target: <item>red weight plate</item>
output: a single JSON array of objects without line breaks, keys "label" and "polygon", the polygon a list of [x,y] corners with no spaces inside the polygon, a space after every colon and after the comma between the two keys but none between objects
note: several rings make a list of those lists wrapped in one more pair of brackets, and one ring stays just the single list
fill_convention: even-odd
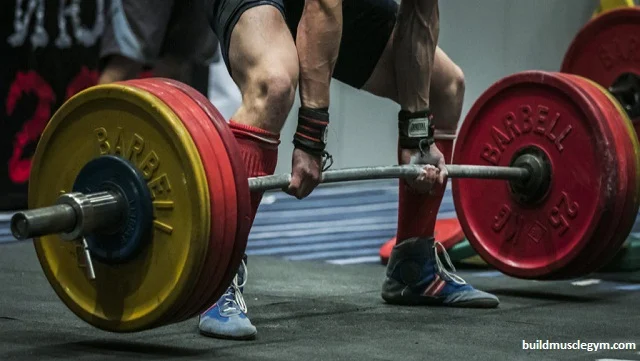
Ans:
[{"label": "red weight plate", "polygon": [[625,226],[620,226],[615,234],[616,238],[613,242],[613,246],[607,248],[608,254],[603,254],[600,262],[603,266],[611,262],[616,255],[623,246],[635,224],[636,219],[640,205],[640,144],[632,123],[625,110],[608,91],[597,84],[593,83],[595,87],[599,88],[600,92],[608,96],[612,104],[616,105],[617,111],[617,115],[619,115],[624,127],[620,127],[618,122],[615,126],[626,129],[622,138],[631,140],[631,144],[629,149],[630,155],[629,167],[631,179],[627,191],[627,201],[631,203],[624,207],[628,209],[623,213],[623,220],[620,222]]},{"label": "red weight plate", "polygon": [[[220,292],[220,296],[224,292],[234,277],[246,249],[246,246],[251,227],[251,209],[250,196],[244,162],[241,159],[235,138],[223,117],[210,101],[200,93],[191,88],[173,80],[165,79],[165,82],[174,86],[193,98],[208,115],[221,137],[224,143],[234,171],[236,184],[238,212],[238,224],[236,232],[236,238],[232,255]],[[219,296],[217,296],[209,301],[209,306],[217,301]]]},{"label": "red weight plate", "polygon": [[[199,124],[205,134],[215,134],[216,138],[211,141],[224,150],[225,161],[231,168],[230,173],[233,177],[224,178],[227,188],[232,187],[233,192],[227,191],[227,201],[232,202],[226,205],[231,206],[227,213],[227,220],[232,218],[233,222],[228,222],[226,231],[231,235],[226,237],[216,264],[217,270],[215,279],[219,283],[206,285],[207,280],[204,280],[203,294],[195,300],[196,304],[191,313],[184,318],[187,319],[196,316],[210,307],[212,303],[216,302],[229,285],[225,280],[228,278],[230,261],[234,254],[237,227],[243,226],[238,223],[239,215],[238,208],[240,204],[238,200],[239,195],[236,188],[237,183],[247,185],[245,173],[240,173],[240,179],[236,174],[236,167],[230,159],[230,150],[238,154],[235,148],[225,146],[230,141],[224,137],[213,124],[207,112],[194,98],[187,94],[188,90],[197,91],[189,86],[167,79],[157,79],[153,80],[164,87],[170,86],[170,92],[185,102],[192,104],[192,111],[197,111]],[[228,130],[225,123],[223,130]],[[245,166],[241,164],[242,170]],[[235,142],[235,138],[231,140]]]},{"label": "red weight plate", "polygon": [[220,136],[215,128],[211,126],[210,120],[207,115],[192,98],[164,81],[158,78],[151,81],[174,96],[177,100],[189,105],[190,109],[194,114],[202,133],[208,134],[211,146],[217,148],[216,154],[220,163],[224,164],[222,180],[224,184],[226,215],[225,234],[223,240],[211,238],[212,245],[221,248],[214,263],[208,264],[213,275],[206,278],[201,278],[198,287],[199,293],[193,296],[191,307],[185,308],[185,313],[180,316],[183,321],[199,314],[201,310],[207,309],[210,305],[208,302],[211,297],[216,299],[222,295],[221,288],[226,288],[223,282],[234,245],[237,220],[237,210],[235,182],[235,177],[228,156],[228,152],[224,145]]},{"label": "red weight plate", "polygon": [[[197,277],[196,285],[188,299],[167,316],[167,319],[161,321],[162,324],[173,323],[181,321],[179,315],[191,306],[194,298],[194,294],[198,293],[202,279],[210,276],[208,272],[210,268],[209,265],[211,261],[216,261],[211,257],[216,257],[219,251],[212,247],[211,239],[222,239],[224,236],[224,228],[226,210],[224,208],[224,193],[217,190],[213,193],[212,188],[211,173],[219,178],[219,162],[216,156],[214,149],[208,146],[208,139],[206,134],[196,128],[191,120],[194,116],[190,111],[188,105],[177,100],[163,89],[158,87],[152,83],[152,78],[129,80],[121,83],[147,91],[154,95],[170,107],[182,121],[198,149],[207,177],[207,182],[209,190],[209,196],[211,204],[211,220],[210,239],[204,263],[200,273]],[[222,184],[219,179],[215,179],[214,184]]]},{"label": "red weight plate", "polygon": [[577,76],[572,76],[576,82],[585,83],[585,88],[590,86],[590,92],[593,96],[601,98],[600,102],[608,106],[609,114],[607,118],[610,122],[613,129],[618,132],[616,142],[626,145],[625,149],[620,151],[619,154],[626,152],[627,156],[626,168],[629,179],[626,189],[620,193],[625,193],[625,204],[621,213],[619,225],[613,231],[613,236],[609,244],[593,265],[592,272],[600,268],[609,262],[618,252],[629,235],[635,222],[640,204],[640,160],[638,152],[640,146],[632,124],[623,108],[609,92],[593,81]]},{"label": "red weight plate", "polygon": [[[592,80],[606,88],[611,87],[618,78],[626,72],[640,76],[640,8],[634,7],[614,10],[597,17],[586,24],[574,39],[564,58],[561,71],[582,76]],[[640,119],[631,119],[635,122],[636,133],[640,132]]]},{"label": "red weight plate", "polygon": [[465,239],[461,226],[457,218],[453,218],[449,219],[436,220],[435,232],[435,236],[436,240],[442,243],[446,249],[448,249]]},{"label": "red weight plate", "polygon": [[[617,104],[604,90],[594,83],[584,78],[568,74],[561,74],[581,88],[601,110],[603,118],[609,122],[614,135],[614,142],[611,146],[615,147],[617,156],[615,160],[619,165],[620,169],[618,177],[620,181],[618,185],[616,206],[611,210],[614,217],[608,228],[606,233],[596,239],[596,243],[591,246],[591,252],[580,256],[575,265],[567,266],[567,277],[583,276],[594,271],[604,265],[609,254],[615,254],[633,226],[637,209],[633,210],[634,205],[637,201],[637,196],[633,196],[637,181],[635,169],[635,159],[634,148],[632,140],[636,137],[630,126],[625,126],[626,116],[618,110]],[[626,182],[621,181],[626,178]]]},{"label": "red weight plate", "polygon": [[[203,268],[195,287],[187,302],[181,307],[175,310],[171,317],[174,322],[182,321],[186,314],[190,313],[195,307],[196,301],[204,290],[202,284],[205,280],[216,279],[214,273],[218,258],[220,254],[220,243],[225,239],[224,228],[224,219],[216,218],[214,204],[220,208],[220,204],[226,205],[225,200],[225,192],[218,189],[212,192],[212,184],[220,184],[220,170],[218,156],[210,145],[206,137],[199,142],[194,140],[203,160],[207,174],[207,183],[209,188],[212,213],[212,226],[209,247]],[[195,116],[191,110],[189,103],[177,98],[169,92],[174,89],[162,84],[155,83],[155,79],[148,78],[142,81],[136,80],[126,82],[152,93],[174,109],[180,117],[192,136],[196,131],[199,136],[205,133],[193,123]],[[213,183],[210,179],[213,174],[217,179]],[[223,210],[226,217],[226,209]]]},{"label": "red weight plate", "polygon": [[[436,221],[434,236],[436,240],[442,243],[446,250],[448,249],[465,239],[464,234],[457,218],[451,218],[449,219],[440,219]],[[386,265],[387,264],[392,250],[396,243],[396,237],[394,237],[382,245],[379,252],[382,264]]]},{"label": "red weight plate", "polygon": [[557,74],[537,71],[532,71],[512,75],[495,83],[476,101],[462,125],[457,140],[452,163],[509,166],[518,152],[534,147],[543,152],[549,160],[552,174],[550,188],[537,204],[523,204],[513,196],[509,182],[499,180],[453,179],[453,196],[459,219],[463,230],[473,247],[487,263],[504,273],[514,277],[534,279],[550,277],[578,256],[594,237],[611,220],[608,212],[615,203],[614,189],[607,186],[616,182],[617,167],[615,150],[608,146],[613,140],[609,124],[602,121],[590,100],[573,84]]},{"label": "red weight plate", "polygon": [[223,137],[212,124],[209,117],[196,101],[184,92],[174,86],[166,79],[155,79],[153,80],[163,87],[170,86],[170,92],[183,101],[191,104],[191,110],[198,113],[197,119],[201,127],[201,131],[205,134],[212,134],[216,137],[210,137],[211,145],[217,147],[224,153],[217,153],[219,156],[224,157],[225,173],[230,176],[222,178],[225,185],[225,199],[227,208],[226,219],[230,220],[226,223],[224,242],[221,242],[221,250],[216,263],[211,265],[215,270],[215,277],[208,279],[202,279],[202,292],[193,299],[194,307],[189,309],[189,313],[184,315],[183,320],[196,316],[205,310],[223,294],[227,287],[226,279],[228,272],[229,261],[232,255],[235,246],[236,230],[238,215],[238,211],[237,194],[235,186],[237,181],[232,164],[229,159],[229,153],[224,144]]},{"label": "red weight plate", "polygon": [[380,247],[379,252],[380,260],[383,265],[387,265],[393,248],[396,244],[397,238],[393,237],[387,241]]},{"label": "red weight plate", "polygon": [[634,213],[627,208],[634,203],[628,201],[628,189],[635,181],[628,163],[633,160],[631,139],[623,125],[622,115],[618,111],[611,99],[597,89],[592,83],[581,77],[568,74],[556,73],[571,82],[589,98],[602,121],[610,124],[610,128],[614,141],[610,146],[615,150],[617,156],[615,159],[618,169],[615,187],[615,205],[610,211],[611,221],[592,238],[590,242],[574,260],[552,276],[556,278],[572,278],[589,274],[602,265],[600,260],[608,248],[615,247],[616,235],[622,229],[631,227],[634,221],[625,216],[625,212]]},{"label": "red weight plate", "polygon": [[196,104],[172,87],[154,78],[149,78],[144,80],[134,80],[126,82],[139,88],[149,91],[171,107],[182,120],[194,140],[199,151],[207,174],[212,213],[212,219],[211,238],[204,266],[194,290],[187,303],[171,317],[176,321],[181,321],[192,316],[199,308],[200,303],[215,289],[222,278],[225,270],[217,264],[224,251],[224,243],[232,242],[235,237],[235,196],[232,170],[226,156],[226,151],[217,134],[204,132],[201,122],[208,122],[208,118]]},{"label": "red weight plate", "polygon": [[608,232],[599,239],[596,239],[597,243],[592,245],[592,251],[587,254],[580,256],[575,265],[567,266],[567,277],[583,276],[600,268],[606,264],[613,258],[629,235],[634,224],[638,209],[639,200],[638,189],[638,157],[636,153],[637,139],[629,120],[624,111],[612,96],[603,88],[591,81],[579,76],[564,74],[562,75],[583,89],[592,99],[602,111],[603,117],[609,122],[614,133],[614,146],[618,155],[615,160],[620,166],[618,190],[616,196],[618,198],[616,207],[612,211],[614,218],[608,228]]}]

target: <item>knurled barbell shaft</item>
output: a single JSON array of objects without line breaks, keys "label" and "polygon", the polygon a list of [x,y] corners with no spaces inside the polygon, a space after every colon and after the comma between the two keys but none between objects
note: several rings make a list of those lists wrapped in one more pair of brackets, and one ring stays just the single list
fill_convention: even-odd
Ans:
[{"label": "knurled barbell shaft", "polygon": [[[14,214],[11,220],[11,229],[14,236],[18,239],[25,239],[52,234],[85,234],[96,230],[117,226],[126,205],[122,197],[114,192],[100,192],[83,195],[78,193],[63,195],[66,203],[58,204],[53,206],[23,211]],[[423,166],[416,165],[383,166],[352,168],[328,171],[322,173],[321,183],[331,183],[364,180],[381,179],[408,178],[416,177],[422,172]],[[507,167],[464,165],[447,165],[448,178],[472,178],[514,180],[527,180],[530,176],[530,171],[522,167]],[[281,189],[290,184],[291,174],[281,174],[270,176],[248,178],[250,191],[264,191],[274,189]]]},{"label": "knurled barbell shaft", "polygon": [[[326,171],[322,173],[321,183],[332,183],[363,180],[382,179],[409,178],[418,176],[424,167],[419,165],[403,165],[399,166],[379,166],[341,169],[340,170]],[[526,180],[530,175],[529,169],[516,167],[483,166],[473,165],[447,165],[448,178],[475,178],[490,179],[513,180]],[[277,175],[249,178],[249,187],[251,191],[264,191],[274,189],[282,189],[290,184],[291,174],[281,174]]]}]

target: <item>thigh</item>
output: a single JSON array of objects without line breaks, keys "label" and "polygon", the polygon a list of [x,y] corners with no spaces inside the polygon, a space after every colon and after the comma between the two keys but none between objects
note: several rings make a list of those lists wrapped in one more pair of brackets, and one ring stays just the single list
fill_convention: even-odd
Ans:
[{"label": "thigh", "polygon": [[283,15],[277,7],[263,4],[249,8],[242,12],[232,29],[228,29],[230,34],[227,52],[227,62],[232,78],[242,93],[242,106],[233,117],[235,121],[255,126],[278,133],[283,125],[294,101],[298,78],[299,65],[298,56],[294,41],[285,22]]},{"label": "thigh", "polygon": [[[382,54],[394,28],[398,8],[398,4],[393,0],[343,0],[343,29],[338,59],[335,66],[333,77],[355,88],[361,89],[373,72]],[[212,14],[218,14],[213,17],[211,25],[221,41],[223,57],[227,60],[226,50],[229,46],[224,39],[228,37],[222,25],[226,18],[225,12],[232,13],[238,6],[227,4],[235,2],[266,4],[274,5],[282,12],[291,36],[295,39],[297,29],[304,7],[304,0],[204,0],[214,2]],[[222,15],[222,22],[215,18]],[[224,11],[216,11],[216,9],[227,9]]]},{"label": "thigh", "polygon": [[243,89],[246,83],[252,84],[259,80],[269,81],[265,77],[277,77],[282,71],[297,78],[298,66],[297,50],[293,39],[288,29],[281,12],[275,7],[267,5],[261,5],[244,10],[232,30],[227,51],[228,55],[228,66],[232,77],[244,93],[251,91],[260,92],[260,89]]},{"label": "thigh", "polygon": [[[398,88],[392,43],[391,38],[372,74],[363,87],[367,92],[398,102]],[[456,81],[459,76],[459,68],[440,47],[437,47],[435,52],[434,65],[431,78],[430,98],[437,97],[439,94],[444,93],[448,86]]]},{"label": "thigh", "polygon": [[374,71],[391,37],[397,18],[398,4],[393,0],[343,0],[343,32],[340,50],[334,73],[335,78],[355,88],[359,89],[363,87]]},{"label": "thigh", "polygon": [[112,55],[120,55],[143,64],[151,65],[158,59],[173,9],[174,0],[111,0],[104,34],[101,43],[100,58],[106,58]]},{"label": "thigh", "polygon": [[434,68],[432,73],[431,84],[430,98],[438,98],[444,95],[449,96],[448,91],[451,86],[458,84],[461,78],[461,70],[457,64],[453,62],[447,54],[438,46],[435,53]]},{"label": "thigh", "polygon": [[[396,20],[398,5],[394,0],[343,0],[343,27],[339,55],[334,70],[333,77],[355,88],[360,89],[372,74],[392,33]],[[295,36],[297,28],[304,6],[304,0],[284,0],[286,20],[291,32]]]},{"label": "thigh", "polygon": [[[273,9],[277,10],[276,19],[266,20],[265,21],[277,24],[279,30],[284,23],[284,7],[283,0],[200,0],[204,5],[204,10],[210,26],[218,40],[222,57],[230,73],[233,73],[229,56],[232,39],[232,35],[241,17],[248,11],[254,8],[261,7],[266,8],[271,6],[272,9],[258,11],[259,13],[264,12],[267,19],[274,14]],[[249,28],[248,34],[252,31],[259,31],[259,29],[253,27],[263,26],[260,24],[248,24]],[[267,47],[268,41],[261,44],[261,49]],[[273,32],[273,29],[260,29],[269,31]],[[242,51],[247,50],[251,52],[251,49],[241,49]],[[266,23],[265,26],[270,26]]]}]

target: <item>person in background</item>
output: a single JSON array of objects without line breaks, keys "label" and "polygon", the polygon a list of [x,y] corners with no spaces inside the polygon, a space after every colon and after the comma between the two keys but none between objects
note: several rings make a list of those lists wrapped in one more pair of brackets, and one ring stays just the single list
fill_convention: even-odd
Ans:
[{"label": "person in background", "polygon": [[100,56],[101,70],[99,80],[101,84],[137,78],[143,69],[151,67],[153,76],[170,78],[190,84],[193,64],[207,65],[211,63],[218,48],[218,40],[208,25],[204,13],[194,0],[111,0],[107,10],[105,29],[101,43]]}]

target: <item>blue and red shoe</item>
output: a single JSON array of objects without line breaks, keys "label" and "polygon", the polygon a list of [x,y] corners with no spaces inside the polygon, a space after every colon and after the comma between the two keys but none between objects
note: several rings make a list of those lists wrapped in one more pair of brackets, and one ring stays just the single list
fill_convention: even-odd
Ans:
[{"label": "blue and red shoe", "polygon": [[[387,266],[386,279],[383,284],[381,297],[388,303],[407,305],[431,305],[455,307],[482,308],[496,308],[500,303],[496,296],[476,289],[467,283],[460,277],[454,274],[455,270],[443,245],[431,238],[409,238],[394,247]],[[441,262],[438,250],[440,248],[452,272],[448,271]]]}]

